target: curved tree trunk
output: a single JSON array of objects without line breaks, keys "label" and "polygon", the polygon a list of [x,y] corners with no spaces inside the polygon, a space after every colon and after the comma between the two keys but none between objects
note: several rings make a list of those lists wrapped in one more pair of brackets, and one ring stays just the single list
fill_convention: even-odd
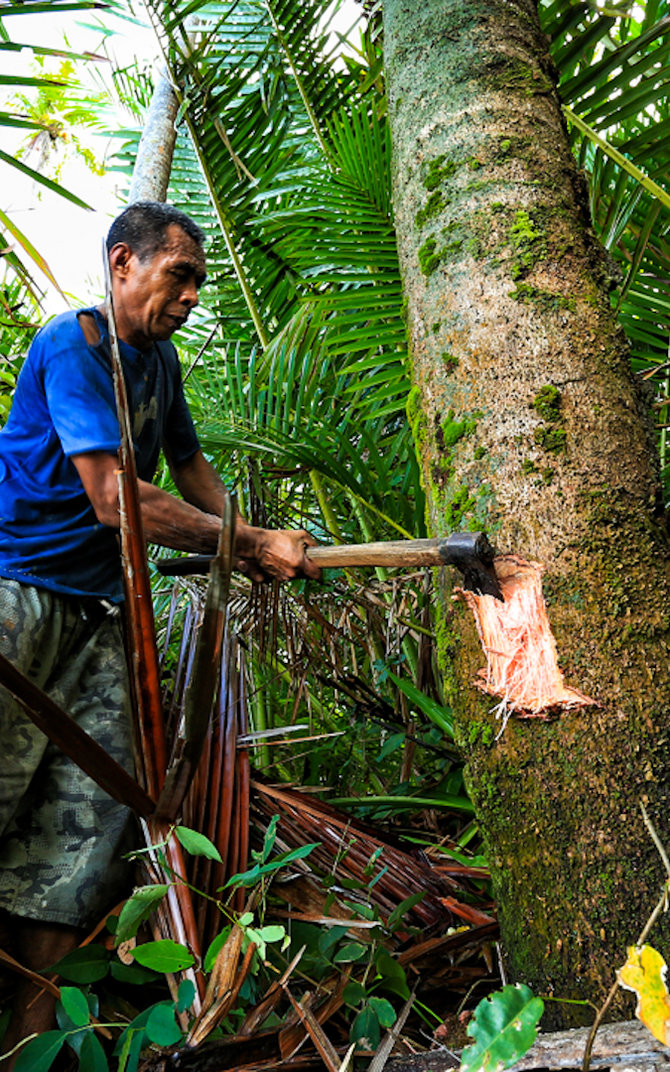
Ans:
[{"label": "curved tree trunk", "polygon": [[[662,837],[667,828],[670,683],[668,546],[657,502],[655,451],[645,404],[630,372],[626,342],[610,310],[611,264],[591,232],[584,183],[571,156],[547,48],[532,0],[427,0],[419,7],[407,0],[384,0],[385,51],[393,140],[394,199],[414,375],[408,410],[423,468],[432,531],[440,535],[459,528],[485,528],[497,547],[543,564],[545,599],[566,683],[597,702],[547,719],[512,717],[500,737],[492,702],[471,685],[484,659],[469,609],[445,602],[439,642],[447,696],[454,706],[469,782],[491,862],[510,977],[560,997],[601,1000],[660,894],[665,875],[639,811],[644,800]],[[561,1007],[564,1022],[584,1017],[578,1006]],[[650,935],[663,948],[663,934]]]}]

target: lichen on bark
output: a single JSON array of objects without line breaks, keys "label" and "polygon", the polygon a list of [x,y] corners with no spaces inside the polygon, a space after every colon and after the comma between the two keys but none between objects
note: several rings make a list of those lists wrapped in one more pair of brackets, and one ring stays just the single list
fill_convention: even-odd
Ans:
[{"label": "lichen on bark", "polygon": [[[438,642],[446,695],[455,710],[458,739],[466,757],[468,781],[490,857],[510,976],[555,995],[599,1001],[656,899],[663,881],[662,869],[639,812],[643,799],[657,824],[668,808],[667,744],[670,733],[670,576],[667,534],[658,511],[657,474],[649,415],[630,371],[627,344],[610,310],[610,262],[591,232],[585,186],[571,156],[551,64],[533,0],[427,0],[419,7],[406,0],[384,0],[384,45],[392,127],[394,207],[405,293],[413,377],[412,424],[423,473],[430,527],[441,536],[453,525],[485,527],[501,550],[542,562],[549,616],[566,680],[600,704],[547,722],[511,723],[498,741],[491,705],[470,685],[482,661],[476,630],[466,608],[452,606],[445,588]],[[578,1006],[551,1005],[550,1018],[570,1023],[589,1015]],[[424,273],[418,253],[430,237],[436,262]],[[446,427],[474,422],[467,435],[445,436]],[[658,941],[669,936],[664,922]]]}]

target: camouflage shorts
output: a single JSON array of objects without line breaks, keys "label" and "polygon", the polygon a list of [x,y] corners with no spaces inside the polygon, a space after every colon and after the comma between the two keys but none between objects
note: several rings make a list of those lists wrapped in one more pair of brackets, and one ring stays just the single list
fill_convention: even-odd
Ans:
[{"label": "camouflage shorts", "polygon": [[[84,927],[96,922],[120,897],[119,884],[127,875],[127,865],[121,860],[128,810],[115,802],[40,732],[6,691],[0,687],[0,739],[3,743],[0,764],[0,907],[16,915]],[[127,674],[119,614],[115,607],[110,614],[99,601],[82,600],[0,578],[0,651],[59,704],[127,770],[132,770],[131,726]]]}]

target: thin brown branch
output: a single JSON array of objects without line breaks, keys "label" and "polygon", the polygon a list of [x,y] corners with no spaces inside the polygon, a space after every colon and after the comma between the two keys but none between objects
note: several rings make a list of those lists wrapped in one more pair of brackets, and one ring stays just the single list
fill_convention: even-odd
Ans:
[{"label": "thin brown branch", "polygon": [[166,770],[167,758],[153,609],[139,495],[130,415],[115,320],[110,264],[106,249],[103,244],[103,261],[105,276],[106,308],[109,337],[109,348],[120,429],[119,467],[118,471],[121,549],[126,596],[126,608],[130,673],[134,701],[135,751],[136,769],[150,796],[157,799],[162,788]]},{"label": "thin brown branch", "polygon": [[145,818],[154,813],[155,803],[139,784],[91,737],[80,726],[42,690],[24,675],[0,653],[0,682],[15,698],[35,725],[88,775],[112,797]]}]

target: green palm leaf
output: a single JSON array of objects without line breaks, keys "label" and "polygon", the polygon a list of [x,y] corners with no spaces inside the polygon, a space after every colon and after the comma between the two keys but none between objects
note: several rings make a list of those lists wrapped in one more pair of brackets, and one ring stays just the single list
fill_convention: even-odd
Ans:
[{"label": "green palm leaf", "polygon": [[[2,8],[2,18],[18,15],[30,15],[69,11],[86,10],[114,6],[114,0],[110,4],[97,2],[93,0],[54,0],[48,4],[30,0],[23,0],[21,4],[5,3]],[[55,182],[5,151],[0,150],[0,161],[33,181],[85,209],[92,208],[87,203],[60,183]],[[68,60],[89,60],[102,58],[89,54],[76,53],[68,50],[33,45],[29,43],[11,41],[5,25],[0,20],[0,53],[16,53],[29,47],[37,56],[53,56]],[[13,221],[3,212],[0,218],[3,227],[10,232],[26,253],[56,287],[60,288],[44,259]],[[11,109],[0,111],[0,127],[38,130],[49,128],[49,124]],[[52,86],[61,86],[65,84],[61,79],[20,74],[16,75],[0,75],[0,84],[43,89]],[[29,278],[23,266],[19,269],[17,260],[5,260],[27,284]]]},{"label": "green palm leaf", "polygon": [[603,13],[592,4],[555,0],[539,5],[544,27],[552,39],[552,53],[561,73],[560,90],[567,107],[573,145],[589,177],[591,208],[596,231],[621,267],[621,282],[613,297],[631,343],[634,369],[645,372],[658,366],[661,384],[667,355],[667,311],[664,307],[665,280],[670,276],[670,250],[666,239],[669,223],[670,192],[666,179],[670,162],[670,66],[670,13],[666,0],[658,0]]}]

